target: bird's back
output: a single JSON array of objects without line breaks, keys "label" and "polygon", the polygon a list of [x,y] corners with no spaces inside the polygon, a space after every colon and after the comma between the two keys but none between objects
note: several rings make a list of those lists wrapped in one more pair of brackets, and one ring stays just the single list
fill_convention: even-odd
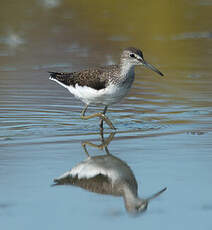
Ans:
[{"label": "bird's back", "polygon": [[58,184],[73,184],[93,192],[107,194],[118,195],[122,195],[122,191],[119,189],[119,185],[128,183],[126,184],[130,185],[136,194],[137,192],[137,184],[136,180],[132,171],[127,164],[118,158],[111,155],[105,155],[103,156],[91,157],[80,163],[69,171],[64,174],[60,177],[54,180]]},{"label": "bird's back", "polygon": [[50,74],[50,79],[56,81],[65,87],[69,87],[70,86],[75,87],[76,85],[81,86],[86,86],[96,90],[104,89],[113,78],[117,76],[119,69],[117,65],[111,65],[109,66],[105,66],[87,69],[82,71],[69,73],[57,72],[49,72]]}]

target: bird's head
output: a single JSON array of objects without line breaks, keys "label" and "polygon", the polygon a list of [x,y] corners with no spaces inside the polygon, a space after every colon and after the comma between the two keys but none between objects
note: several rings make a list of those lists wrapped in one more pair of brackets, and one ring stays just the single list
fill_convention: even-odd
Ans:
[{"label": "bird's head", "polygon": [[124,49],[122,54],[121,57],[121,61],[125,63],[126,64],[133,66],[137,65],[141,65],[151,70],[152,70],[162,76],[164,75],[156,68],[150,64],[145,61],[143,55],[142,51],[139,49],[133,47],[129,47],[129,48]]},{"label": "bird's head", "polygon": [[144,199],[137,198],[134,202],[129,204],[125,204],[126,206],[127,211],[131,214],[134,215],[141,213],[147,210],[148,205],[148,201]]},{"label": "bird's head", "polygon": [[128,212],[133,215],[136,215],[143,212],[147,210],[148,204],[149,202],[157,197],[167,189],[168,188],[163,188],[163,189],[156,193],[145,199],[143,199],[136,197],[125,197],[125,206]]}]

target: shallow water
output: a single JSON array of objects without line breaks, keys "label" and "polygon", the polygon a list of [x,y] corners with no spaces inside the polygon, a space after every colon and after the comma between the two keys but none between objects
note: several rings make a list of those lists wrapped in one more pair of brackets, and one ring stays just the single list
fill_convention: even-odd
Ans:
[{"label": "shallow water", "polygon": [[[52,229],[77,227],[82,230],[87,227],[107,229],[113,227],[125,229],[134,228],[142,228],[185,229],[211,229],[212,202],[211,198],[212,190],[211,180],[212,166],[212,122],[211,118],[212,112],[211,19],[212,4],[208,1],[178,1],[174,3],[160,0],[158,4],[141,2],[137,5],[104,3],[93,2],[89,7],[86,2],[77,1],[44,0],[46,1],[25,1],[21,4],[12,1],[4,4],[0,11],[0,161],[0,220],[2,229],[34,229],[41,228]],[[127,163],[134,173],[138,183],[140,197],[146,197],[164,187],[169,189],[149,204],[148,211],[136,218],[127,215],[122,198],[91,193],[76,187],[68,186],[51,187],[54,179],[86,158],[81,144],[84,140],[99,143],[99,131],[97,119],[82,121],[79,116],[83,105],[71,96],[68,91],[48,79],[47,71],[74,71],[96,65],[117,63],[121,49],[132,45],[143,48],[145,58],[165,74],[164,79],[149,71],[136,67],[136,80],[130,93],[121,103],[109,108],[108,114],[118,131],[108,147],[111,153]],[[88,147],[90,155],[105,153],[95,148]],[[90,107],[88,113],[100,111],[104,108]],[[111,130],[105,125],[105,136],[109,135]],[[122,12],[128,12],[129,18],[127,19]]]}]

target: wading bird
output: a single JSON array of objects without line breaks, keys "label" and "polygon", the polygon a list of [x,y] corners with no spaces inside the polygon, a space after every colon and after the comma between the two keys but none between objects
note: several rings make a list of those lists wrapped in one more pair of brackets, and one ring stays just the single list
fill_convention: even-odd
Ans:
[{"label": "wading bird", "polygon": [[[141,50],[136,48],[131,47],[123,50],[121,56],[119,65],[111,65],[103,67],[99,67],[81,71],[79,72],[66,73],[56,72],[50,72],[50,80],[56,81],[58,83],[69,90],[71,94],[72,94],[86,104],[85,108],[81,111],[81,119],[88,119],[96,117],[100,117],[100,129],[103,129],[103,120],[107,123],[111,129],[116,129],[112,123],[109,118],[105,115],[108,107],[109,106],[116,103],[121,101],[122,98],[124,98],[130,89],[134,80],[134,68],[137,64],[145,67],[154,71],[160,75],[163,76],[161,72],[153,66],[145,61]],[[86,116],[85,114],[87,109],[89,105],[103,105],[104,109],[102,113],[97,113],[90,115]]]}]

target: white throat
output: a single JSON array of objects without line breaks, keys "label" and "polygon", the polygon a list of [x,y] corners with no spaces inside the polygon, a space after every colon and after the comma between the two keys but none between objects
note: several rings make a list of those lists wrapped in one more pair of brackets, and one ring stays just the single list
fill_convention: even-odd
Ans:
[{"label": "white throat", "polygon": [[126,76],[130,77],[131,75],[133,78],[134,74],[134,64],[131,63],[125,59],[124,59],[122,60],[121,61],[120,66],[121,74],[122,76]]}]

